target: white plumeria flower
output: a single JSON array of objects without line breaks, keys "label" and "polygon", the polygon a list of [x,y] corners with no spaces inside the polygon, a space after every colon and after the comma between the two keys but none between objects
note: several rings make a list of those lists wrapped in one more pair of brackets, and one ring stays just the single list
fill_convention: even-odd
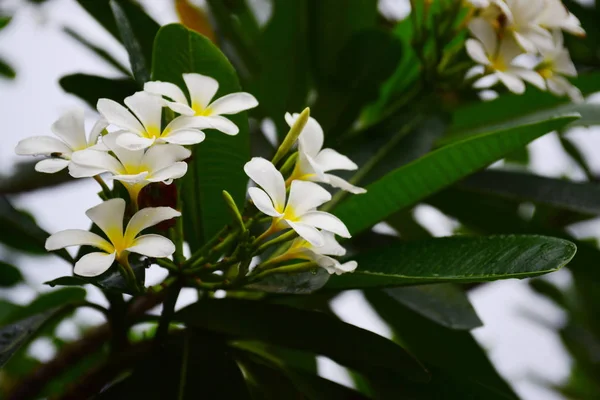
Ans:
[{"label": "white plumeria flower", "polygon": [[341,275],[342,273],[353,272],[357,267],[357,261],[349,261],[342,264],[337,260],[328,256],[344,256],[346,253],[346,249],[338,243],[333,233],[325,231],[323,231],[324,243],[322,246],[314,246],[302,238],[296,238],[292,243],[289,249],[283,254],[276,259],[304,259],[316,262],[321,267],[327,270],[328,274],[334,274]]},{"label": "white plumeria flower", "polygon": [[[476,81],[473,86],[476,88],[488,88],[500,81],[511,91],[521,95],[525,90],[524,80],[536,86],[541,89],[545,89],[545,83],[543,79],[539,74],[532,70],[515,64],[515,59],[523,53],[519,47],[512,38],[506,37],[499,43],[496,33],[490,24],[486,21],[480,18],[476,18],[469,23],[469,28],[477,39],[468,39],[466,42],[466,48],[469,55],[473,60],[482,65],[491,73]],[[468,77],[480,66],[477,66],[467,73]]]},{"label": "white plumeria flower", "polygon": [[73,154],[85,149],[95,146],[99,136],[108,123],[102,119],[98,120],[90,131],[88,139],[86,136],[84,122],[84,110],[81,108],[76,108],[65,113],[51,126],[51,130],[59,139],[48,136],[37,136],[28,138],[20,141],[15,148],[16,155],[41,155],[52,156],[52,158],[45,159],[38,162],[35,166],[35,170],[39,172],[50,173],[54,173],[62,170],[71,164]]},{"label": "white plumeria flower", "polygon": [[568,51],[563,45],[563,38],[562,34],[558,29],[553,32],[554,45],[552,50],[541,50],[542,59],[541,63],[536,67],[537,72],[546,80],[548,90],[554,94],[560,96],[568,95],[574,102],[583,102],[583,97],[579,89],[570,83],[564,76],[574,77],[578,75],[576,69],[571,59]]},{"label": "white plumeria flower", "polygon": [[[310,117],[298,138],[298,158],[293,172],[288,181],[301,180],[326,183],[334,187],[356,194],[365,193],[365,189],[353,185],[341,178],[326,172],[334,170],[355,170],[359,167],[347,157],[330,148],[322,149],[324,141],[324,135],[322,127],[314,118]],[[300,114],[292,114],[286,113],[285,118],[289,126],[292,127]]]},{"label": "white plumeria flower", "polygon": [[236,135],[239,131],[239,127],[222,115],[236,114],[255,107],[259,104],[254,96],[245,92],[240,92],[228,94],[211,102],[219,87],[218,81],[211,77],[195,73],[182,74],[191,100],[191,104],[181,89],[173,83],[157,81],[148,82],[143,86],[146,92],[168,97],[171,101],[165,100],[167,106],[177,113],[187,116],[201,117],[210,123],[211,127],[229,135]]},{"label": "white plumeria flower", "polygon": [[[107,151],[97,150],[88,150],[79,152],[73,156],[73,164],[69,166],[70,174],[75,177],[81,177],[92,176],[93,171],[109,172],[113,174],[114,179],[121,181],[130,194],[132,201],[137,202],[138,193],[147,185],[153,182],[162,182],[169,184],[175,179],[181,178],[187,171],[187,163],[182,161],[190,157],[191,151],[179,145],[171,144],[157,144],[146,150],[129,150],[118,145],[119,137],[124,133],[114,132],[103,137],[102,144]],[[109,154],[109,149],[114,155]],[[102,149],[99,144],[98,148]]]},{"label": "white plumeria flower", "polygon": [[163,130],[161,126],[162,120],[162,110],[164,103],[161,97],[144,92],[138,92],[123,101],[131,111],[113,100],[107,99],[98,99],[97,109],[109,123],[126,131],[118,137],[117,143],[121,146],[131,150],[138,150],[147,148],[156,143],[170,143],[182,145],[191,145],[199,143],[205,139],[205,135],[200,129],[212,127],[208,122],[199,119],[181,116],[174,119]]},{"label": "white plumeria flower", "polygon": [[316,246],[321,246],[325,243],[323,235],[317,228],[334,233],[345,238],[352,237],[342,221],[331,214],[315,210],[320,206],[331,199],[331,194],[316,183],[296,180],[292,182],[288,199],[286,204],[286,187],[283,176],[272,163],[263,158],[256,157],[244,165],[244,171],[254,182],[262,188],[253,187],[249,189],[249,194],[256,207],[266,215],[273,217],[273,221],[269,233],[274,233],[283,229],[291,228],[307,241]]},{"label": "white plumeria flower", "polygon": [[512,34],[517,43],[528,53],[534,53],[543,48],[549,48],[552,44],[552,40],[550,32],[540,25],[539,18],[543,13],[546,6],[546,0],[505,0],[504,4],[500,1],[496,0],[495,4],[503,10],[505,23],[503,28]]},{"label": "white plumeria flower", "polygon": [[574,14],[570,13],[566,7],[562,4],[561,0],[546,0],[542,11],[536,21],[543,27],[550,29],[560,29],[578,36],[585,36],[585,32],[579,20]]},{"label": "white plumeria flower", "polygon": [[90,253],[78,260],[74,267],[74,272],[79,275],[89,277],[97,276],[107,271],[115,260],[127,265],[128,252],[132,252],[154,258],[162,258],[171,256],[175,252],[175,247],[171,240],[157,234],[147,234],[138,236],[140,232],[149,227],[181,215],[178,211],[168,207],[145,208],[134,214],[123,233],[123,221],[126,204],[123,199],[115,198],[104,202],[88,210],[86,214],[106,235],[108,240],[94,233],[78,229],[70,229],[58,232],[50,236],[46,241],[45,247],[49,252],[71,246],[87,245],[95,247],[103,251]]}]

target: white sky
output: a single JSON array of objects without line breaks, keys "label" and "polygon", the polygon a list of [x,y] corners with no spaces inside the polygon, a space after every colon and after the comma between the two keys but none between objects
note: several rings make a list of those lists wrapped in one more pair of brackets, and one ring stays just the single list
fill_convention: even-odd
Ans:
[{"label": "white sky", "polygon": [[[19,74],[15,81],[0,80],[0,118],[3,122],[0,149],[0,172],[7,173],[18,159],[13,150],[18,141],[28,136],[50,134],[49,126],[68,107],[84,105],[79,99],[63,93],[57,82],[58,78],[69,73],[82,72],[104,75],[115,74],[112,69],[60,31],[62,25],[71,26],[102,46],[109,48],[126,64],[128,58],[115,41],[81,10],[73,0],[54,0],[42,8],[24,7],[0,36],[0,54],[14,65]],[[501,373],[506,377],[525,400],[550,400],[562,398],[531,383],[529,377],[532,373],[556,383],[566,378],[569,372],[569,358],[554,333],[527,319],[525,311],[535,312],[554,326],[560,324],[563,317],[558,309],[544,299],[533,295],[525,282],[513,280],[490,284],[474,292],[470,296],[485,326],[474,331],[475,336],[490,352],[491,358]],[[83,212],[98,203],[96,183],[92,179],[59,188],[40,191],[15,198],[16,204],[31,212],[42,227],[51,232],[69,228],[89,228],[89,222]],[[70,267],[59,258],[50,257],[21,257],[18,261],[25,271],[28,283],[11,290],[0,291],[0,297],[8,297],[20,303],[29,301],[37,290],[50,290],[41,283],[57,277],[70,274]],[[581,172],[558,150],[556,137],[549,135],[531,144],[533,169],[544,175],[581,177]],[[389,329],[373,314],[357,292],[347,292],[335,301],[334,308],[344,320],[389,337]],[[417,212],[419,217],[436,236],[450,235],[452,224],[430,208],[424,207]],[[61,337],[77,337],[77,324],[98,323],[103,318],[94,312],[83,310],[72,320],[60,325]],[[162,23],[174,21],[175,15],[168,1],[146,0],[144,4],[150,7],[152,14]],[[347,375],[331,361],[322,358],[319,365],[324,376],[347,383]],[[588,145],[583,149],[587,152],[600,148],[595,132],[580,128],[572,135],[579,141]],[[51,345],[42,341],[36,343],[32,351],[44,359],[51,355]],[[598,236],[597,224],[580,227],[580,234]],[[97,290],[90,290],[89,300],[104,302],[103,296]],[[555,275],[552,279],[565,283],[569,278],[567,272]],[[95,112],[87,110],[88,123],[93,123]],[[151,274],[154,282],[164,274],[160,271]],[[193,296],[187,295],[181,303],[193,301]],[[387,9],[395,6],[393,1],[385,1]],[[593,167],[600,171],[600,161]]]}]

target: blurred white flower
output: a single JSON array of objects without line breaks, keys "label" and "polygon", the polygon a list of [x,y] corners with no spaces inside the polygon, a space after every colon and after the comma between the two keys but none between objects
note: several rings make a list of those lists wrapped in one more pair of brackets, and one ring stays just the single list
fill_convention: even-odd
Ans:
[{"label": "blurred white flower", "polygon": [[[539,74],[532,70],[516,64],[515,59],[523,53],[512,37],[506,37],[499,41],[496,33],[491,25],[483,19],[475,18],[468,26],[476,39],[467,39],[466,48],[469,55],[473,60],[483,66],[486,75],[475,82],[473,87],[480,88],[488,88],[500,81],[512,92],[520,94],[525,91],[524,80],[540,88],[545,90],[545,81]],[[471,76],[475,73],[481,72],[481,67],[475,66],[466,75]]]},{"label": "blurred white flower", "polygon": [[179,145],[169,144],[157,144],[146,150],[129,150],[118,145],[118,138],[123,133],[113,132],[103,137],[102,144],[98,144],[98,149],[77,152],[73,157],[73,162],[69,167],[70,174],[76,178],[96,175],[97,171],[113,173],[115,179],[121,181],[130,194],[132,201],[136,202],[138,195],[142,188],[153,182],[162,182],[169,184],[175,179],[181,178],[187,171],[187,163],[182,161],[190,157],[191,151]]},{"label": "blurred white flower", "polygon": [[263,158],[256,157],[244,165],[244,171],[254,182],[262,188],[253,187],[248,190],[249,194],[256,207],[266,215],[273,217],[270,233],[274,233],[283,229],[292,228],[303,238],[314,246],[323,246],[324,238],[319,229],[331,232],[347,238],[351,236],[343,222],[331,214],[315,210],[320,206],[331,199],[331,194],[316,183],[296,180],[292,182],[288,199],[286,204],[286,187],[283,176],[272,163]]},{"label": "blurred white flower", "polygon": [[553,40],[554,44],[552,49],[541,51],[542,60],[535,70],[545,79],[549,91],[559,96],[567,95],[575,102],[579,102],[583,101],[583,97],[579,89],[570,83],[564,76],[574,77],[578,75],[576,69],[571,59],[568,51],[563,45],[563,38],[562,33],[558,30],[553,31]]},{"label": "blurred white flower", "polygon": [[106,234],[108,240],[94,233],[78,229],[70,229],[58,232],[47,238],[45,246],[48,251],[56,250],[71,246],[87,245],[95,247],[103,251],[86,254],[78,260],[74,267],[74,272],[79,275],[90,277],[99,275],[107,271],[115,260],[127,264],[126,258],[130,252],[156,258],[168,257],[174,253],[175,247],[171,240],[157,234],[149,234],[138,236],[143,230],[164,221],[180,216],[180,212],[168,207],[144,208],[133,215],[123,233],[123,221],[126,204],[123,199],[115,198],[104,202],[88,210],[85,214]]},{"label": "blurred white flower", "polygon": [[321,267],[327,270],[328,274],[334,274],[341,275],[342,273],[353,272],[357,267],[357,261],[349,261],[342,264],[337,260],[328,256],[344,256],[346,253],[346,249],[338,243],[333,233],[325,231],[323,231],[324,243],[322,246],[314,246],[302,238],[296,238],[292,243],[289,249],[283,254],[276,258],[281,260],[286,259],[304,259],[316,262]]},{"label": "blurred white flower", "polygon": [[537,18],[536,22],[542,26],[551,30],[556,29],[560,29],[578,36],[585,36],[585,32],[581,26],[580,22],[576,16],[568,11],[568,9],[563,5],[561,0],[545,0],[545,3],[541,13]]},{"label": "blurred white flower", "polygon": [[[322,149],[324,141],[324,134],[320,125],[315,119],[311,117],[306,124],[298,138],[298,158],[296,162],[295,167],[288,181],[301,180],[326,183],[334,187],[356,194],[365,193],[365,189],[353,185],[345,180],[334,175],[325,172],[336,170],[355,170],[359,167],[347,157],[330,148]],[[292,114],[286,113],[285,117],[286,121],[290,127],[294,124],[300,114]]]},{"label": "blurred white flower", "polygon": [[[50,173],[54,173],[62,170],[73,163],[71,161],[74,154],[78,152],[89,148],[95,146],[99,136],[108,123],[103,119],[98,120],[90,131],[88,139],[86,136],[84,122],[84,111],[81,107],[69,111],[64,114],[51,126],[51,130],[58,138],[47,136],[36,136],[24,139],[19,142],[15,149],[16,154],[21,155],[44,155],[53,157],[39,161],[35,166],[35,170],[39,172]],[[90,176],[95,175],[100,172],[97,171]]]},{"label": "blurred white flower", "polygon": [[167,97],[172,100],[165,100],[167,106],[177,113],[187,116],[199,117],[209,123],[210,127],[230,135],[236,135],[239,131],[238,126],[222,115],[235,114],[256,107],[259,103],[251,94],[244,92],[230,93],[211,102],[219,87],[218,81],[211,77],[195,73],[188,73],[183,76],[191,101],[190,103],[181,89],[173,83],[157,81],[148,82],[143,86],[146,92]]},{"label": "blurred white flower", "polygon": [[200,129],[212,127],[208,122],[199,119],[181,116],[174,119],[162,130],[162,110],[164,103],[162,97],[144,92],[138,92],[133,95],[125,98],[124,102],[131,111],[113,100],[107,99],[99,99],[97,106],[98,110],[110,124],[117,126],[125,131],[118,137],[117,144],[131,150],[138,150],[150,147],[153,143],[170,143],[184,145],[190,145],[200,143],[205,139],[205,135]]}]

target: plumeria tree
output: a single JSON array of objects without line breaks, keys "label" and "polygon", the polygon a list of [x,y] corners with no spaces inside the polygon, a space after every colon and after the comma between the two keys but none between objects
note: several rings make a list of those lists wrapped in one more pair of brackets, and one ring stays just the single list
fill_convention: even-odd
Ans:
[{"label": "plumeria tree", "polygon": [[[567,226],[599,214],[597,180],[579,150],[562,135],[571,127],[597,123],[598,108],[583,97],[600,89],[600,53],[586,37],[600,32],[576,4],[572,12],[559,0],[449,0],[411,1],[412,10],[407,18],[394,22],[375,1],[272,0],[267,22],[257,22],[265,10],[251,2],[208,0],[205,10],[185,0],[173,1],[182,23],[160,26],[135,2],[128,0],[77,0],[128,52],[130,65],[122,66],[111,54],[69,28],[65,31],[122,73],[119,79],[74,73],[59,80],[63,89],[83,100],[82,106],[60,115],[44,136],[29,137],[16,143],[16,154],[37,157],[0,182],[1,242],[12,250],[61,257],[74,272],[46,283],[54,289],[25,306],[9,304],[0,309],[0,364],[4,365],[0,386],[6,399],[224,398],[245,399],[518,399],[517,394],[496,370],[468,331],[482,325],[464,292],[492,280],[537,277],[567,266],[585,300],[592,302],[593,286],[600,278],[593,265],[600,257],[599,247],[571,236]],[[45,233],[27,214],[12,207],[10,195],[76,180],[98,182],[98,204],[86,211],[92,227]],[[587,183],[546,178],[526,172],[527,143],[558,130],[563,148],[586,173]],[[357,289],[394,333],[390,340],[341,320],[329,305],[337,295]],[[66,343],[53,337],[56,325],[81,306],[101,311],[107,322],[86,330],[78,341]],[[452,237],[434,238],[415,216],[413,210],[425,202],[461,223]],[[355,384],[350,388],[318,376],[316,356],[327,356],[348,370]],[[58,351],[54,359],[41,364],[26,354],[27,344],[40,335],[55,338]],[[0,284],[10,286],[22,280],[18,267],[1,263]],[[192,288],[199,300],[181,309],[175,306],[182,290]],[[90,284],[101,289],[109,307],[84,299]],[[146,268],[164,268],[166,279],[153,286],[146,281]],[[593,312],[577,312],[579,324],[594,333]],[[534,280],[531,285],[547,295],[557,293],[545,280]],[[96,117],[86,130],[84,103]],[[523,215],[521,204],[534,203],[533,215]],[[144,323],[150,326],[141,336],[132,328]],[[381,222],[394,234],[382,234]]]}]

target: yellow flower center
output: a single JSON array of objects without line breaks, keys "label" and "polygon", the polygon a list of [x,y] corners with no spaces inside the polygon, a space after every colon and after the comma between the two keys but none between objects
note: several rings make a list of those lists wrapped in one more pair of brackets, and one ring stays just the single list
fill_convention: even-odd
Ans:
[{"label": "yellow flower center", "polygon": [[204,108],[199,104],[197,102],[193,102],[192,104],[192,108],[195,112],[195,116],[208,116],[212,115],[212,110],[209,108]]},{"label": "yellow flower center", "polygon": [[492,62],[491,66],[494,70],[499,71],[506,71],[508,67],[502,57],[498,56],[493,60],[491,60]]},{"label": "yellow flower center", "polygon": [[153,138],[157,138],[161,136],[161,131],[159,127],[157,126],[149,126],[146,128],[145,135],[146,137],[151,139]]}]

